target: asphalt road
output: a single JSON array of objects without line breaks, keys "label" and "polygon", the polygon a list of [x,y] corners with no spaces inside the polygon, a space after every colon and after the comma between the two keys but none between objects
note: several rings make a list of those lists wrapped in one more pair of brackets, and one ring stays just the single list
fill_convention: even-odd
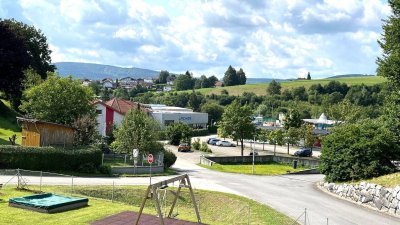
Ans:
[{"label": "asphalt road", "polygon": [[[191,178],[195,178],[209,181],[215,185],[225,187],[233,192],[247,197],[270,206],[275,209],[295,219],[299,217],[307,208],[308,224],[327,224],[327,218],[330,225],[352,225],[356,224],[369,225],[391,225],[400,224],[400,218],[393,217],[334,197],[321,191],[316,187],[316,183],[323,179],[323,175],[294,175],[272,176],[261,176],[225,173],[207,170],[197,166],[201,152],[180,153],[176,152],[178,159],[174,168],[181,171],[189,174]],[[301,217],[299,222],[304,225],[304,217]],[[170,147],[174,152],[174,147]]]},{"label": "asphalt road", "polygon": [[[400,224],[400,218],[393,217],[331,196],[317,189],[315,184],[323,179],[323,175],[294,175],[272,176],[259,176],[225,173],[213,171],[197,166],[201,153],[197,151],[196,152],[178,153],[175,147],[168,147],[177,154],[178,159],[173,167],[180,172],[189,174],[194,188],[226,192],[241,195],[250,198],[267,205],[295,219],[300,217],[299,222],[304,225],[304,216],[301,216],[307,208],[308,224],[327,224],[327,218],[330,225],[352,225],[356,224],[367,225],[391,225]],[[73,178],[74,185],[111,185],[115,182],[115,185],[144,185],[149,183],[149,178]],[[72,177],[54,177],[43,177],[42,182],[46,185],[71,185],[72,181]],[[39,184],[40,178],[26,174],[24,177],[30,184]],[[0,183],[6,183],[12,176],[3,176],[0,176]],[[168,177],[154,177],[153,182],[160,181]],[[239,153],[239,148],[229,148],[229,151]],[[17,179],[13,179],[9,183],[15,183]]]}]

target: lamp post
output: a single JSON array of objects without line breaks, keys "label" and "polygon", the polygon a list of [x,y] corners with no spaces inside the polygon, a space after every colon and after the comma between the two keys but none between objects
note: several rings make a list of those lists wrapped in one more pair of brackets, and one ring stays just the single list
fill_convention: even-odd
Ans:
[{"label": "lamp post", "polygon": [[255,135],[254,138],[252,149],[253,152],[252,157],[253,155],[252,160],[252,174],[254,174],[254,168],[255,154]]}]

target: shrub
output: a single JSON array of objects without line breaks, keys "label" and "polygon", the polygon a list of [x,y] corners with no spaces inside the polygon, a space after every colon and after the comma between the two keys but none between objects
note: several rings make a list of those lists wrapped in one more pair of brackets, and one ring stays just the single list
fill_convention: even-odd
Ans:
[{"label": "shrub", "polygon": [[110,175],[111,173],[111,166],[109,165],[102,165],[100,166],[99,166],[98,170],[101,174],[105,174]]},{"label": "shrub", "polygon": [[190,143],[190,142],[192,135],[192,128],[190,127],[186,124],[179,122],[178,123],[174,123],[168,126],[166,130],[166,133],[170,144],[174,145],[178,145],[181,143]]},{"label": "shrub", "polygon": [[209,148],[206,142],[202,142],[200,149],[200,151],[211,153],[212,153],[211,149]]},{"label": "shrub", "polygon": [[192,132],[192,136],[207,136],[209,133],[208,129],[194,129]]},{"label": "shrub", "polygon": [[199,150],[201,146],[200,141],[199,137],[198,139],[197,137],[196,142],[195,140],[192,144],[193,149],[198,150]]},{"label": "shrub", "polygon": [[322,145],[322,149],[320,169],[321,173],[326,174],[326,181],[341,181],[365,179],[391,173],[395,171],[395,167],[390,160],[398,160],[399,149],[395,142],[394,135],[384,126],[382,121],[367,120],[363,120],[355,124],[344,124],[336,127],[330,135],[324,138]]},{"label": "shrub", "polygon": [[95,173],[97,172],[96,169],[95,165],[92,163],[86,163],[82,164],[79,168],[78,171],[82,173]]},{"label": "shrub", "polygon": [[91,163],[96,168],[101,165],[102,153],[98,148],[91,147],[85,147],[64,149],[51,147],[26,147],[22,146],[0,145],[0,168],[4,169],[9,168],[18,168],[32,170],[41,170],[64,171],[78,171],[85,164]]},{"label": "shrub", "polygon": [[176,161],[177,157],[176,156],[173,152],[169,151],[165,151],[164,154],[164,168],[168,168],[172,166]]}]

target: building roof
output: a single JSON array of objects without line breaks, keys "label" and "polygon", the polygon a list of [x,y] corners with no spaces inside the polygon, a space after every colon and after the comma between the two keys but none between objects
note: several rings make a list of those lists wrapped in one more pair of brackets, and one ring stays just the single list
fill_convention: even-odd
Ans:
[{"label": "building roof", "polygon": [[111,107],[121,113],[125,115],[127,112],[135,106],[133,102],[127,100],[116,98],[114,98],[106,102],[105,103],[105,104]]},{"label": "building roof", "polygon": [[93,103],[93,105],[98,104],[100,104],[107,108],[111,109],[111,110],[115,111],[120,114],[123,115],[122,112],[121,112],[118,110],[104,103],[103,101],[99,100],[95,100]]},{"label": "building roof", "polygon": [[21,121],[21,122],[34,123],[49,124],[58,126],[71,129],[75,129],[75,128],[62,124],[55,123],[51,122],[44,121],[36,119],[20,117],[16,117],[18,122]]}]

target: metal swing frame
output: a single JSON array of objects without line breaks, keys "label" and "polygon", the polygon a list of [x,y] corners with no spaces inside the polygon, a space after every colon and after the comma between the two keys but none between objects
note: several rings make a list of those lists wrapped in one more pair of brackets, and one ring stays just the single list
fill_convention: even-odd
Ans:
[{"label": "metal swing frame", "polygon": [[157,194],[157,189],[168,187],[168,184],[173,183],[176,181],[179,181],[178,189],[173,200],[172,205],[169,212],[167,217],[171,219],[171,217],[182,187],[188,188],[190,192],[191,197],[197,218],[197,222],[200,224],[201,223],[200,214],[196,202],[189,177],[187,174],[179,176],[162,181],[149,185],[146,192],[145,196],[143,200],[136,220],[135,225],[138,225],[141,216],[147,199],[152,199],[155,203],[158,215],[160,219],[160,224],[165,225],[163,215],[161,211],[161,207],[160,200]]}]

